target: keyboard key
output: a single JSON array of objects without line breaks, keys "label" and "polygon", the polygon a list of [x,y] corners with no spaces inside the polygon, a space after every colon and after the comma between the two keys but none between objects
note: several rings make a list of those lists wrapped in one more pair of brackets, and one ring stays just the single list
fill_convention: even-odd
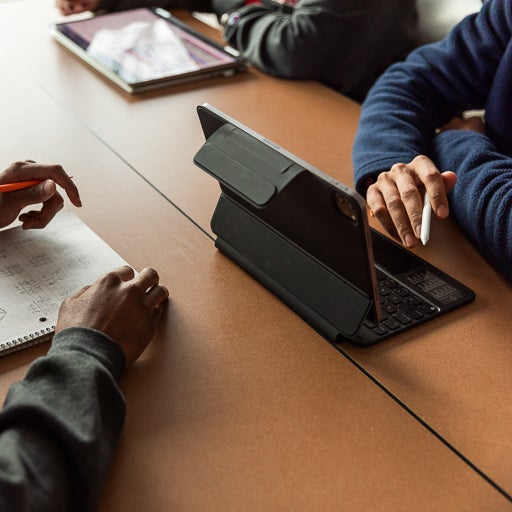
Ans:
[{"label": "keyboard key", "polygon": [[377,335],[381,336],[387,334],[391,331],[395,331],[400,330],[407,326],[423,320],[427,316],[435,314],[438,310],[399,282],[377,269],[378,290],[381,301],[381,307],[382,317],[378,325],[372,322],[365,321],[366,326],[373,330]]},{"label": "keyboard key", "polygon": [[394,293],[391,293],[387,298],[388,301],[396,305],[397,304],[399,304],[403,302],[403,298],[398,295]]},{"label": "keyboard key", "polygon": [[388,288],[382,284],[379,284],[378,288],[379,296],[381,297],[385,297],[391,293],[391,289]]},{"label": "keyboard key", "polygon": [[383,322],[384,326],[390,329],[391,330],[395,330],[401,327],[401,324],[393,318],[391,317],[389,318]]},{"label": "keyboard key", "polygon": [[404,313],[399,311],[399,312],[394,315],[394,318],[401,323],[401,324],[406,325],[412,322],[413,320],[411,317]]},{"label": "keyboard key", "polygon": [[381,310],[386,312],[387,313],[391,314],[396,312],[398,310],[398,306],[386,301],[387,302],[382,303],[381,306]]},{"label": "keyboard key", "polygon": [[406,288],[402,287],[397,287],[397,288],[394,293],[398,293],[401,297],[405,297],[409,296],[411,292]]},{"label": "keyboard key", "polygon": [[415,306],[408,304],[402,304],[402,311],[413,318],[413,319],[418,320],[422,319],[425,315],[424,313]]},{"label": "keyboard key", "polygon": [[422,303],[417,306],[418,309],[427,315],[429,315],[434,314],[437,310],[435,307],[430,305],[426,303]]},{"label": "keyboard key", "polygon": [[390,288],[395,288],[399,286],[397,282],[391,279],[392,278],[387,278],[383,280],[382,284],[387,287]]}]

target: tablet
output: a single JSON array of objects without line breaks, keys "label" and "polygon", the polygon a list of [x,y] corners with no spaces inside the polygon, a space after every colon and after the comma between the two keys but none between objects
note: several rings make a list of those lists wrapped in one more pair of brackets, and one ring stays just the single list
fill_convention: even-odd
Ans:
[{"label": "tablet", "polygon": [[175,18],[167,11],[157,8],[140,8],[126,11],[96,15],[86,19],[55,24],[52,28],[52,35],[62,44],[126,92],[136,94],[185,82],[219,75],[232,76],[235,72],[246,69],[246,63],[232,49],[221,46]]},{"label": "tablet", "polygon": [[356,191],[306,162],[211,105],[203,104],[197,109],[205,141],[194,157],[195,164],[219,181],[221,193],[211,221],[216,247],[274,294],[336,346],[343,342],[365,347],[417,327],[474,300],[474,292],[447,274],[369,226],[365,201]]}]

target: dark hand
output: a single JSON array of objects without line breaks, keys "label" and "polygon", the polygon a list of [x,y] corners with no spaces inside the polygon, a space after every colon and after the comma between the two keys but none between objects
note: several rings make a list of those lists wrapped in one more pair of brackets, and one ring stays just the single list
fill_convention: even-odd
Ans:
[{"label": "dark hand", "polygon": [[73,205],[80,207],[81,203],[78,190],[71,179],[60,165],[49,165],[39,164],[32,161],[22,161],[11,164],[5,171],[0,174],[0,184],[14,183],[19,181],[44,180],[39,184],[29,188],[12,192],[0,193],[0,228],[9,225],[17,218],[23,208],[29,205],[43,203],[40,211],[33,210],[22,214],[19,219],[23,224],[23,229],[40,228],[45,227],[63,206],[64,202],[63,198],[57,190],[56,184],[61,186],[66,192]]},{"label": "dark hand", "polygon": [[129,267],[122,267],[109,273],[65,300],[61,306],[56,328],[56,333],[68,327],[85,327],[95,329],[104,333],[117,343],[123,351],[128,365],[137,359],[152,339],[164,304],[169,294],[167,288],[159,284],[159,277],[156,271],[150,268],[143,269],[135,278],[133,269]]},{"label": "dark hand", "polygon": [[367,202],[373,214],[391,235],[401,240],[406,247],[411,248],[416,246],[420,238],[424,190],[428,192],[435,215],[440,218],[446,218],[449,214],[447,194],[453,187],[456,181],[456,175],[449,171],[441,173],[427,156],[420,155],[407,164],[397,163],[388,171],[381,173],[374,184],[370,185],[367,191]]}]

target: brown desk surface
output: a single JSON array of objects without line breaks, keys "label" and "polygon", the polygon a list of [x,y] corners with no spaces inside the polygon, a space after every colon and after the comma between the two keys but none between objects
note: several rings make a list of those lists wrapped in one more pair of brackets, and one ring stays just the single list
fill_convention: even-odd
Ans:
[{"label": "brown desk surface", "polygon": [[[80,186],[85,206],[77,212],[98,233],[138,269],[149,264],[157,268],[172,293],[170,308],[157,338],[121,382],[128,401],[128,418],[105,492],[101,511],[141,510],[338,510],[340,506],[350,510],[480,510],[490,505],[495,511],[511,508],[505,498],[268,292],[214,250],[210,240],[76,121],[39,89],[7,79],[0,104],[3,113],[14,122],[0,125],[4,159],[12,160],[21,154],[49,162],[57,152]],[[45,352],[47,345],[35,347],[0,359],[0,390],[3,397],[10,383],[22,377],[32,358]]]},{"label": "brown desk surface", "polygon": [[[5,71],[20,82],[4,82],[2,152],[5,162],[22,157],[62,162],[72,170],[91,205],[83,210],[83,218],[138,268],[145,263],[157,267],[175,294],[167,333],[175,342],[156,341],[146,359],[123,380],[130,406],[127,428],[105,497],[108,511],[153,497],[156,510],[176,509],[219,508],[274,508],[321,508],[347,502],[360,509],[418,509],[423,502],[439,499],[438,509],[474,509],[507,507],[496,491],[410,417],[293,314],[215,251],[212,242],[175,213],[164,198],[149,190],[109,149],[115,152],[206,230],[218,193],[217,184],[192,165],[190,158],[203,141],[193,108],[206,100],[343,181],[351,182],[350,148],[358,116],[358,105],[318,85],[272,79],[255,72],[231,81],[226,79],[143,98],[127,98],[48,38],[46,23],[55,13],[46,3],[29,1],[1,5],[0,27],[5,55]],[[367,350],[345,349],[375,378],[488,477],[510,493],[510,353],[508,339],[511,287],[496,275],[450,223],[434,224],[432,243],[420,253],[476,290],[476,303],[412,333]],[[22,375],[26,364],[42,347],[1,360],[2,387]],[[130,243],[129,232],[111,229],[120,219],[134,223],[131,232],[144,228],[147,245]],[[122,204],[111,201],[109,186],[98,186],[97,173],[112,180],[122,178]],[[137,201],[154,209],[153,224],[138,215]],[[23,15],[31,29],[29,38],[16,27]],[[32,75],[44,93],[22,83]],[[49,126],[40,120],[51,115]]]}]

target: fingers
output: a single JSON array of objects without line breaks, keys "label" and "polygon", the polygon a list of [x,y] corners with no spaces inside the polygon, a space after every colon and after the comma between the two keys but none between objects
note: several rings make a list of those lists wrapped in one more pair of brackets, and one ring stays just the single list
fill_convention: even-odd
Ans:
[{"label": "fingers", "polygon": [[40,211],[31,211],[20,215],[19,219],[23,224],[23,229],[37,229],[44,228],[64,206],[64,201],[62,197],[56,190],[54,182],[48,180],[43,183],[25,191],[27,196],[25,205],[30,204],[42,203],[43,205]]},{"label": "fingers", "polygon": [[26,161],[14,162],[9,168],[0,175],[0,183],[7,183],[20,181],[37,180],[52,180],[66,191],[68,197],[74,206],[80,207],[82,204],[77,187],[69,176],[60,165],[45,165],[28,160]]},{"label": "fingers", "polygon": [[133,279],[135,275],[134,269],[127,265],[125,266],[120,267],[112,272],[116,274],[120,277],[122,281],[129,281]]},{"label": "fingers", "polygon": [[367,197],[370,207],[385,229],[391,234],[398,237],[406,247],[411,248],[417,245],[417,240],[421,232],[422,201],[418,189],[416,175],[411,167],[406,164],[395,164],[389,172],[380,174],[375,184],[369,187]]},{"label": "fingers", "polygon": [[151,309],[157,308],[160,304],[168,298],[169,293],[166,287],[159,284],[159,276],[155,269],[149,268],[144,268],[138,275],[134,277],[134,270],[128,266],[123,266],[107,274],[104,279],[119,283],[124,281],[126,284],[136,286],[141,293],[144,294],[143,300],[145,305]]},{"label": "fingers", "polygon": [[78,292],[64,301],[61,306],[56,328],[58,332],[68,327],[77,326],[94,329],[103,333],[120,346],[128,365],[134,362],[144,350],[154,336],[160,316],[164,310],[164,304],[169,294],[167,288],[159,284],[159,275],[154,269],[146,268],[136,275],[130,266],[123,266],[106,274],[91,285],[83,288]]},{"label": "fingers", "polygon": [[24,207],[34,204],[43,204],[40,211],[34,210],[26,212],[19,216],[24,229],[41,228],[45,227],[63,206],[63,198],[57,190],[56,185],[60,185],[66,192],[72,203],[76,206],[81,206],[81,202],[77,187],[61,166],[57,165],[48,165],[38,164],[30,160],[13,162],[7,169],[0,174],[0,184],[5,184],[30,181],[36,180],[42,182],[29,188],[8,192],[1,194],[0,201],[1,216],[0,227],[8,225],[16,219]]},{"label": "fingers", "polygon": [[450,171],[446,171],[446,172],[441,173],[441,175],[443,179],[446,192],[448,193],[453,189],[455,185],[457,180],[457,176],[454,172]]},{"label": "fingers", "polygon": [[78,13],[89,10],[95,10],[98,6],[99,1],[95,0],[56,0],[56,6],[63,15],[69,15],[74,13]]},{"label": "fingers", "polygon": [[453,187],[456,177],[453,173],[440,173],[433,162],[423,155],[419,155],[407,164],[394,164],[390,170],[379,175],[376,182],[367,189],[367,202],[373,213],[386,230],[393,236],[398,237],[407,248],[412,248],[416,246],[421,233],[423,203],[422,199],[425,189],[429,194],[433,210],[438,217],[445,218],[449,212],[448,208],[447,187]]},{"label": "fingers", "polygon": [[138,284],[145,290],[147,290],[151,287],[157,285],[159,281],[159,276],[155,269],[149,268],[144,268],[137,277]]},{"label": "fingers", "polygon": [[158,314],[160,311],[159,306],[163,304],[167,300],[169,296],[169,291],[165,286],[161,285],[156,285],[158,286],[154,286],[146,292],[146,303],[149,308],[158,309]]},{"label": "fingers", "polygon": [[[427,169],[421,177],[422,181],[429,196],[433,211],[438,218],[445,219],[449,214],[449,209],[446,185],[442,174],[437,169],[431,161],[431,166]],[[448,173],[447,179],[448,183],[453,183],[452,188],[455,183],[456,177],[454,173]]]},{"label": "fingers", "polygon": [[156,308],[169,297],[169,291],[165,286],[159,285],[159,275],[154,269],[145,267],[137,277],[138,283],[145,291],[145,304],[151,309]]},{"label": "fingers", "polygon": [[74,11],[74,3],[67,0],[55,0],[55,5],[60,12],[61,14],[66,15],[72,14]]},{"label": "fingers", "polygon": [[371,185],[368,189],[366,199],[372,213],[386,230],[391,235],[396,238],[400,238],[394,223],[390,215],[383,195],[377,186]]}]

